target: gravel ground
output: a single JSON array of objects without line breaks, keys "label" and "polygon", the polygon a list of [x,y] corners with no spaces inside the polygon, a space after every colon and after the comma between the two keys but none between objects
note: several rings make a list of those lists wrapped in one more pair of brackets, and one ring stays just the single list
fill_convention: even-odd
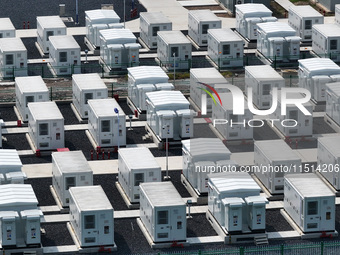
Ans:
[{"label": "gravel ground", "polygon": [[27,50],[27,58],[30,59],[40,59],[42,58],[35,44],[37,41],[37,37],[31,37],[29,38],[22,38],[22,40]]},{"label": "gravel ground", "polygon": [[[87,159],[90,160],[91,153],[90,153],[93,148],[90,142],[85,133],[85,131],[66,131],[65,134],[65,147],[72,151],[77,150],[81,150],[84,154]],[[114,156],[114,153],[111,153],[111,156]]]},{"label": "gravel ground", "polygon": [[129,128],[129,122],[127,122],[126,125],[127,125],[126,132],[126,143],[129,144],[141,144],[146,143],[150,143],[154,142],[150,139],[143,140],[142,137],[143,136],[144,136],[148,133],[145,131],[145,127],[133,127],[133,130],[128,130]]},{"label": "gravel ground", "polygon": [[313,112],[325,112],[326,108],[326,105],[324,104],[317,104],[319,105],[314,105],[314,109]]},{"label": "gravel ground", "polygon": [[74,245],[74,243],[70,234],[67,228],[67,227],[66,223],[42,223],[40,226],[46,230],[46,234],[41,236],[41,240],[42,246],[46,247],[51,246],[53,246]]},{"label": "gravel ground", "polygon": [[[71,17],[76,21],[76,2],[74,1],[71,2],[62,0],[33,0],[19,1],[21,2],[16,4],[11,0],[2,0],[1,2],[0,17],[10,17],[16,29],[22,29],[24,21],[30,21],[30,28],[36,28],[36,16],[42,16],[59,15],[59,4],[66,4],[66,16]],[[100,0],[85,0],[81,1],[78,1],[79,19],[79,26],[85,26],[85,10],[100,9],[102,3],[114,3],[114,9],[121,18],[121,21],[123,21],[123,1],[119,1],[111,2],[113,1],[104,2]],[[126,1],[126,21],[131,20],[130,15],[131,5],[131,1]],[[135,0],[135,5],[138,9],[138,14],[142,11],[147,11],[137,0]],[[67,22],[65,26],[75,26],[74,22]]]},{"label": "gravel ground", "polygon": [[212,236],[216,236],[217,234],[209,222],[206,218],[206,214],[194,214],[191,219],[187,219],[187,237],[193,237]]},{"label": "gravel ground", "polygon": [[217,138],[213,131],[211,129],[208,123],[205,123],[201,124],[194,124],[194,129],[193,134],[194,132],[194,138]]},{"label": "gravel ground", "polygon": [[[291,141],[286,141],[289,146],[293,149],[304,149],[317,148],[317,140],[315,139],[307,138],[304,140],[292,138]],[[296,142],[297,140],[297,144]]]},{"label": "gravel ground", "polygon": [[81,51],[85,51],[83,50],[88,49],[84,41],[85,36],[83,35],[76,35],[74,36],[73,36],[75,40],[76,40],[79,45],[81,49]]},{"label": "gravel ground", "polygon": [[52,160],[51,155],[47,155],[49,156],[43,156],[39,157],[33,156],[20,156],[20,158],[23,164],[36,164],[51,163]]},{"label": "gravel ground", "polygon": [[253,128],[253,134],[254,140],[269,140],[280,139],[280,138],[267,123],[268,122],[264,122],[264,125],[261,127],[257,128]]},{"label": "gravel ground", "polygon": [[[185,187],[181,182],[181,174],[182,170],[177,170],[175,171],[169,171],[169,175],[173,184],[181,196],[185,198],[186,197],[191,197],[191,196],[188,191],[187,191]],[[166,172],[164,171],[162,171],[162,179],[166,174]]]},{"label": "gravel ground", "polygon": [[60,111],[64,118],[64,125],[75,125],[79,124],[79,122],[71,108],[70,103],[58,103],[57,105]]},{"label": "gravel ground", "polygon": [[8,149],[25,150],[29,150],[31,149],[26,137],[26,134],[6,134],[8,135],[3,135],[7,141],[3,141],[3,149]]},{"label": "gravel ground", "polygon": [[123,111],[126,115],[134,114],[131,110],[127,103],[126,99],[119,99],[119,104]]},{"label": "gravel ground", "polygon": [[323,117],[314,117],[313,120],[313,134],[320,134],[333,133],[337,133],[325,122]]},{"label": "gravel ground", "polygon": [[39,203],[39,206],[47,206],[56,205],[56,202],[52,195],[52,194],[50,190],[50,185],[52,185],[52,178],[33,178],[25,181],[26,184],[31,184]]},{"label": "gravel ground", "polygon": [[53,78],[53,76],[47,65],[48,64],[29,64],[28,67],[28,76],[42,76],[44,78]]},{"label": "gravel ground", "polygon": [[254,150],[254,145],[251,141],[249,144],[239,144],[237,145],[233,144],[227,144],[229,143],[226,144],[227,148],[231,151],[230,152],[234,153],[243,152],[253,152]]},{"label": "gravel ground", "polygon": [[[171,145],[168,150],[168,154],[169,158],[171,156],[181,156],[182,154],[182,149],[180,148],[171,148]],[[153,155],[153,156],[158,157],[165,157],[166,155],[166,150],[160,150],[157,148],[150,148],[150,150]]]},{"label": "gravel ground", "polygon": [[272,210],[266,210],[266,231],[269,232],[288,231],[294,230],[290,225],[284,218],[281,214],[280,211],[280,209],[274,209]]},{"label": "gravel ground", "polygon": [[0,108],[0,118],[4,120],[5,121],[16,121],[17,119],[17,117],[14,111],[13,105],[9,106],[3,106],[3,104]]}]

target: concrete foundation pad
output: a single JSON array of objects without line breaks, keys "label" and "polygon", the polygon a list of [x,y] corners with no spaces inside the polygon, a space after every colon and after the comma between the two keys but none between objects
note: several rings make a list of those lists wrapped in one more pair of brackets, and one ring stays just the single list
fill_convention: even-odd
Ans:
[{"label": "concrete foundation pad", "polygon": [[119,181],[115,182],[115,186],[116,186],[123,199],[125,203],[129,209],[137,209],[141,206],[140,205],[139,203],[134,203],[132,204],[127,196],[119,182],[117,182]]},{"label": "concrete foundation pad", "polygon": [[55,200],[58,207],[60,211],[60,213],[69,213],[69,208],[63,208],[63,207],[58,195],[57,194],[53,186],[51,184],[50,186],[50,190],[54,199]]},{"label": "concrete foundation pad", "polygon": [[24,122],[22,117],[19,111],[16,106],[12,107],[14,108],[14,111],[18,120],[22,120],[20,121]]},{"label": "concrete foundation pad", "polygon": [[54,78],[57,78],[57,75],[54,69],[50,63],[47,63],[47,66]]},{"label": "concrete foundation pad", "polygon": [[76,108],[73,103],[69,104],[71,105],[71,108],[76,117],[79,122],[79,123],[83,124],[88,122],[87,121],[83,119],[82,118]]},{"label": "concrete foundation pad", "polygon": [[28,255],[32,254],[36,255],[40,255],[44,254],[43,249],[42,247],[36,247],[38,248],[31,247],[33,248],[28,247],[18,248],[9,249],[3,248],[0,244],[0,250],[1,254],[12,255],[23,254]]},{"label": "concrete foundation pad", "polygon": [[207,205],[208,203],[208,197],[206,193],[206,195],[202,195],[197,192],[192,186],[191,184],[183,174],[181,174],[181,181],[182,183],[185,187],[191,196],[194,200],[193,202],[197,202],[198,205]]},{"label": "concrete foundation pad", "polygon": [[[152,249],[157,249],[168,248],[173,247],[174,242],[170,242],[154,243],[151,237],[145,227],[140,218],[137,218],[137,223]],[[190,244],[188,241],[180,241],[176,243],[179,246],[183,246],[187,247],[191,245]]]},{"label": "concrete foundation pad", "polygon": [[89,140],[91,144],[94,149],[95,150],[96,150],[98,146],[91,134],[87,129],[85,132],[87,137],[88,137]]},{"label": "concrete foundation pad", "polygon": [[87,47],[88,47],[90,51],[92,51],[94,55],[100,55],[100,51],[99,47],[94,46],[88,39],[85,35],[84,40],[84,42]]},{"label": "concrete foundation pad", "polygon": [[39,52],[39,54],[40,54],[42,58],[46,58],[50,55],[47,53],[45,54],[43,51],[43,50],[38,43],[39,42],[35,42],[35,45]]}]

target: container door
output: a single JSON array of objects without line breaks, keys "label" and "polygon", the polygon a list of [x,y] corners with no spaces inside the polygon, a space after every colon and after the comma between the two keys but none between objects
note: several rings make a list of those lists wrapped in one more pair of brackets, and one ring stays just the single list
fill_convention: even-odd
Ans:
[{"label": "container door", "polygon": [[131,200],[133,202],[138,202],[140,197],[140,186],[139,188],[140,183],[146,182],[145,181],[145,174],[143,173],[134,173],[133,178],[133,190]]},{"label": "container door", "polygon": [[110,120],[101,120],[100,123],[100,131],[99,140],[100,138],[99,144],[102,146],[110,146],[112,142],[113,134],[112,125],[112,121]]},{"label": "container door", "polygon": [[156,230],[155,232],[156,236],[153,238],[158,241],[166,241],[171,240],[171,234],[170,236],[171,231],[170,218],[170,210],[161,208],[162,209],[157,210],[156,213],[156,227],[155,225]]},{"label": "container door", "polygon": [[335,215],[334,201],[330,199],[325,198],[321,198],[321,203],[320,210],[321,208],[320,226],[320,230],[324,230],[325,231],[330,230],[334,230],[335,226]]},{"label": "container door", "polygon": [[83,215],[83,221],[84,231],[82,231],[83,233],[83,242],[84,240],[83,246],[89,246],[96,245],[98,242],[98,228],[96,222],[96,215],[94,214],[91,214],[87,215]]},{"label": "container door", "polygon": [[36,244],[40,243],[40,221],[38,218],[34,217],[35,218],[27,218],[26,223],[26,244]]},{"label": "container door", "polygon": [[14,218],[2,219],[1,224],[2,240],[2,245],[16,245],[16,233],[15,218],[13,217]]},{"label": "container door", "polygon": [[113,239],[114,235],[113,220],[113,215],[110,213],[106,213],[109,211],[106,211],[99,214],[97,227],[98,229],[98,238],[97,243],[99,244],[108,245],[113,244],[114,240]]},{"label": "container door", "polygon": [[38,138],[37,136],[38,146],[36,146],[40,149],[49,149],[51,140],[50,133],[50,123],[48,122],[41,122],[43,123],[38,123]]},{"label": "container door", "polygon": [[320,213],[319,206],[320,208],[319,201],[317,200],[307,200],[306,203],[306,216],[305,218],[307,230],[306,228],[305,231],[306,232],[318,231],[320,228],[319,223],[320,225]]},{"label": "container door", "polygon": [[180,209],[176,208],[172,208],[171,210],[170,208],[171,214],[171,220],[170,218],[171,224],[171,233],[170,240],[184,240],[186,235],[186,214]]}]

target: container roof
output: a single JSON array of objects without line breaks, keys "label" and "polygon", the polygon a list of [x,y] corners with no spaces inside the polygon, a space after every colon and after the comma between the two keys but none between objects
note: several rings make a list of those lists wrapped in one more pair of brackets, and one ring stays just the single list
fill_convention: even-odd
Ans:
[{"label": "container roof", "polygon": [[245,198],[245,202],[248,204],[264,204],[268,203],[268,201],[266,197],[259,195],[257,196],[250,196]]},{"label": "container roof", "polygon": [[[226,111],[228,110],[232,110],[234,109],[233,102],[233,96],[231,92],[226,92],[228,93],[219,93],[220,98],[222,103],[221,107]],[[246,110],[248,109],[248,105],[244,100],[244,109]],[[216,104],[220,104],[217,99],[215,95],[214,96],[216,100]]]},{"label": "container roof", "polygon": [[241,205],[245,203],[243,199],[238,197],[229,197],[231,198],[226,198],[222,199],[222,203],[226,205]]},{"label": "container roof", "polygon": [[161,168],[148,148],[144,147],[136,147],[134,148],[123,148],[119,149],[119,154],[130,169],[150,169],[154,170],[154,168],[159,168],[159,171]]},{"label": "container roof", "polygon": [[157,34],[158,36],[162,38],[163,41],[167,44],[191,44],[191,43],[187,37],[180,31],[159,31]]},{"label": "container roof", "polygon": [[206,156],[208,160],[209,159],[209,155],[213,154],[214,155],[220,155],[226,159],[230,157],[231,153],[229,150],[223,143],[219,138],[194,138],[196,139],[192,139],[182,140],[182,145],[190,154],[193,158],[202,156]]},{"label": "container roof", "polygon": [[262,4],[250,3],[245,4],[235,5],[236,10],[238,10],[243,13],[246,14],[257,14],[257,16],[261,13],[269,15],[273,14],[271,13],[273,12],[264,5]]},{"label": "container roof", "polygon": [[81,211],[114,210],[104,191],[101,186],[97,185],[99,186],[84,186],[72,187],[69,189],[71,196],[74,200],[75,203]]},{"label": "container roof", "polygon": [[11,30],[15,30],[15,28],[10,19],[11,18],[0,18],[0,31]]},{"label": "container roof", "polygon": [[[135,80],[142,80],[149,79],[152,81],[155,79],[163,79],[167,82],[169,78],[168,76],[161,67],[157,66],[136,66],[138,67],[133,67],[127,68],[129,76],[130,76]],[[142,83],[146,83],[148,82],[144,82]]]},{"label": "container roof", "polygon": [[140,15],[148,24],[159,24],[172,23],[169,18],[165,16],[162,12],[141,12]]},{"label": "container roof", "polygon": [[29,184],[7,184],[5,185],[0,185],[0,211],[2,206],[18,206],[33,205],[37,206],[38,205],[38,201],[31,185]]},{"label": "container roof", "polygon": [[282,140],[269,140],[265,141],[255,141],[255,147],[257,147],[271,160],[276,161],[297,160],[301,161],[300,157]]},{"label": "container roof", "polygon": [[54,46],[55,49],[79,49],[80,51],[80,47],[76,40],[75,40],[73,36],[69,35],[61,35],[59,36],[50,36],[49,39],[50,43]]},{"label": "container roof", "polygon": [[93,10],[85,11],[85,15],[93,22],[98,21],[107,21],[107,23],[118,22],[116,23],[120,22],[120,18],[114,10],[96,9],[97,10]]},{"label": "container roof", "polygon": [[64,152],[53,152],[52,155],[52,161],[56,163],[62,173],[77,173],[92,172],[92,170],[82,151],[66,151]]},{"label": "container roof", "polygon": [[1,38],[0,41],[0,50],[4,52],[19,51],[26,51],[27,53],[27,50],[25,46],[20,38]]},{"label": "container roof", "polygon": [[257,24],[258,28],[259,28],[269,35],[272,33],[280,33],[280,35],[285,36],[286,36],[287,33],[291,33],[289,34],[294,35],[296,34],[296,31],[286,23],[280,22],[264,22],[266,23],[261,23]]},{"label": "container roof", "polygon": [[54,101],[49,101],[47,102],[37,102],[29,103],[28,106],[29,110],[33,116],[36,120],[47,120],[64,119],[58,107]]},{"label": "container roof", "polygon": [[[4,169],[6,170],[6,167],[11,167],[15,166],[22,167],[22,163],[18,154],[17,150],[13,149],[0,149],[0,169]],[[0,171],[2,172],[1,170]]]},{"label": "container roof", "polygon": [[211,22],[215,21],[216,22],[220,22],[221,24],[221,19],[216,16],[212,11],[208,9],[203,9],[205,10],[192,10],[188,12],[189,16],[191,15],[193,17],[198,21],[203,21]]},{"label": "container roof", "polygon": [[323,15],[314,9],[314,8],[309,5],[290,5],[289,7],[289,11],[292,11],[299,15],[297,16],[304,17],[322,17],[323,19]]},{"label": "container roof", "polygon": [[213,87],[216,87],[216,84],[220,85],[224,84],[228,84],[228,82],[218,70],[215,69],[217,68],[191,68],[190,71],[190,76],[193,76],[200,82],[206,83]]},{"label": "container roof", "polygon": [[140,184],[141,190],[143,190],[146,196],[154,207],[161,206],[159,207],[176,206],[185,206],[185,204],[182,198],[172,183],[173,182],[150,182],[148,183],[142,183]]},{"label": "container roof", "polygon": [[222,28],[218,29],[210,29],[208,30],[208,34],[212,35],[214,37],[220,42],[243,42],[243,40],[235,33],[230,29],[228,28]]},{"label": "container roof", "polygon": [[153,91],[155,92],[150,92],[146,93],[147,98],[149,99],[154,106],[171,105],[185,105],[188,109],[190,105],[188,101],[183,94],[179,91]]},{"label": "container roof", "polygon": [[66,26],[62,20],[59,16],[38,16],[37,19],[37,23],[39,23],[43,29],[56,28],[66,28]]},{"label": "container roof", "polygon": [[90,73],[88,74],[73,74],[72,76],[72,80],[76,83],[78,87],[84,90],[97,89],[107,89],[107,87],[104,82],[100,77],[98,73]]},{"label": "container roof", "polygon": [[327,37],[340,37],[340,26],[337,25],[333,23],[328,23],[326,24],[321,24],[313,25],[313,29],[317,30],[318,32]]},{"label": "container roof", "polygon": [[165,90],[167,89],[172,90],[174,89],[174,85],[171,83],[156,83],[155,86],[157,90],[162,90],[166,89]]},{"label": "container roof", "polygon": [[297,191],[301,196],[306,198],[311,197],[320,197],[331,196],[335,197],[335,195],[333,191],[329,188],[327,184],[326,184],[314,173],[305,173],[301,174],[289,174],[285,176],[286,181],[288,181]]},{"label": "container roof", "polygon": [[[301,93],[288,93],[286,94],[288,99],[299,99],[306,98],[304,97],[306,96]],[[309,101],[302,104],[302,105],[306,107],[313,107],[313,104]],[[278,100],[281,104],[281,90],[278,90]],[[297,106],[296,105],[288,104],[287,103],[287,107],[293,107],[297,109]]]},{"label": "container roof", "polygon": [[114,110],[116,108],[117,108],[119,112],[119,116],[125,116],[125,114],[124,112],[115,99],[108,98],[106,99],[97,99],[89,100],[88,103],[92,109],[98,117],[106,117],[117,116],[117,115]]},{"label": "container roof", "polygon": [[327,75],[336,74],[340,74],[340,68],[335,62],[328,58],[310,58],[308,59],[304,59],[298,60],[299,64],[299,67],[301,67],[312,73],[314,74],[312,75],[323,75],[323,74]]},{"label": "container roof", "polygon": [[340,136],[338,135],[331,135],[333,136],[329,136],[319,137],[318,139],[318,143],[320,143],[328,150],[334,155],[337,157],[340,157]]},{"label": "container roof", "polygon": [[264,80],[268,79],[269,80],[274,80],[272,79],[284,81],[284,78],[273,68],[269,65],[257,65],[255,66],[246,66],[245,68],[246,72],[250,73],[254,78]]},{"label": "container roof", "polygon": [[0,211],[0,219],[3,218],[11,218],[13,217],[18,218],[19,216],[18,212],[14,211]]},{"label": "container roof", "polygon": [[129,40],[133,40],[134,43],[136,41],[136,37],[135,36],[131,31],[130,29],[116,29],[112,28],[114,29],[108,29],[100,30],[100,33],[102,36],[106,41],[115,40],[122,40],[124,39]]},{"label": "container roof", "polygon": [[330,83],[326,84],[326,87],[330,89],[330,91],[336,95],[336,96],[340,97],[340,82],[336,82],[334,83]]},{"label": "container roof", "polygon": [[260,192],[261,188],[259,186],[249,174],[245,172],[230,172],[226,173],[219,173],[209,174],[209,179],[210,181],[219,193],[225,193],[223,192],[230,193],[244,192],[251,191]]},{"label": "container roof", "polygon": [[15,80],[16,87],[17,85],[21,92],[26,93],[43,92],[47,92],[48,94],[48,89],[44,81],[41,76],[28,76],[24,77],[16,77]]}]

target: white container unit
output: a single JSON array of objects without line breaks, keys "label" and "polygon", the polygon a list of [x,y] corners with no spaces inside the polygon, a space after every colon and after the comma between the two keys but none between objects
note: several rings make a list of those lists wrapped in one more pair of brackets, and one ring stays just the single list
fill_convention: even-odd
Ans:
[{"label": "white container unit", "polygon": [[298,6],[294,5],[290,5],[289,7],[288,18],[288,24],[293,28],[296,30],[296,35],[300,37],[302,42],[311,42],[312,40],[312,26],[316,24],[323,24],[324,22],[324,18],[322,14],[317,11],[312,7],[309,5],[304,5]]},{"label": "white container unit", "polygon": [[91,10],[85,11],[85,19],[86,33],[86,37],[93,46],[98,47],[100,46],[100,36],[99,31],[105,29],[109,29],[109,24],[116,24],[120,22],[120,18],[114,10],[100,9],[96,9],[98,10]]},{"label": "white container unit", "polygon": [[190,68],[190,97],[192,101],[196,104],[196,106],[202,110],[202,97],[204,97],[206,101],[207,112],[211,112],[212,108],[213,100],[208,96],[206,94],[202,89],[206,87],[200,83],[207,84],[215,89],[218,93],[223,92],[227,92],[228,90],[223,88],[228,82],[219,71],[214,68]]},{"label": "white container unit", "polygon": [[11,78],[21,76],[27,76],[27,50],[25,46],[20,38],[2,38],[0,41],[0,76],[3,78]]},{"label": "white container unit", "polygon": [[0,188],[0,243],[2,247],[11,246],[23,247],[23,245],[41,245],[40,224],[40,220],[44,214],[37,208],[38,201],[31,185],[23,184],[8,184],[6,185],[1,185]]},{"label": "white container unit", "polygon": [[188,34],[193,41],[199,46],[207,46],[208,44],[208,30],[211,29],[218,29],[222,27],[222,24],[221,19],[216,16],[211,10],[206,9],[204,10],[192,10],[188,12]]},{"label": "white container unit", "polygon": [[242,39],[230,29],[210,29],[208,32],[208,55],[215,63],[219,68],[230,67],[243,67],[243,59],[244,43]]},{"label": "white container unit", "polygon": [[[285,137],[304,136],[312,136],[313,132],[313,115],[305,115],[297,106],[293,104],[289,104],[285,105],[286,109],[286,115],[281,115],[281,90],[278,93],[278,104],[276,109],[273,114],[274,119],[277,119],[277,121],[273,121],[274,125]],[[305,98],[304,94],[298,93],[288,93],[288,99],[298,99]],[[313,105],[309,102],[301,104],[311,113],[313,113]],[[286,122],[286,127],[281,124],[285,119],[291,119],[297,122],[290,121],[288,125]]]},{"label": "white container unit", "polygon": [[42,102],[49,101],[49,91],[44,81],[41,76],[28,76],[26,77],[16,77],[15,80],[16,103],[16,107],[23,121],[28,121],[28,103],[35,102]]},{"label": "white container unit", "polygon": [[147,107],[146,100],[146,94],[147,92],[151,92],[156,90],[156,87],[152,84],[140,84],[136,86],[136,98],[134,103],[137,109],[138,109],[141,111],[145,111]]},{"label": "white container unit", "polygon": [[215,127],[224,138],[228,141],[232,140],[253,139],[253,127],[247,124],[249,120],[253,119],[253,115],[248,108],[247,104],[245,104],[244,109],[244,115],[234,115],[233,112],[234,109],[233,104],[233,98],[232,93],[219,93],[222,102],[222,106],[220,103],[212,104],[212,119],[215,120],[217,119],[228,120],[228,123],[219,124],[218,122]]},{"label": "white container unit", "polygon": [[72,75],[72,92],[73,99],[72,101],[81,118],[88,118],[88,112],[89,108],[88,104],[88,100],[95,99],[103,99],[108,97],[108,89],[104,82],[97,73],[92,73],[88,74],[76,74]]},{"label": "white container unit", "polygon": [[34,103],[29,103],[28,106],[29,111],[28,118],[28,123],[29,135],[32,142],[36,150],[54,150],[65,147],[64,138],[64,119],[60,111],[55,102],[36,102]]},{"label": "white container unit", "polygon": [[144,147],[138,147],[134,148],[123,148],[119,150],[118,159],[118,180],[124,191],[127,196],[132,203],[140,203],[140,189],[139,185],[142,183],[151,182],[161,182],[161,168],[148,148]]},{"label": "white container unit", "polygon": [[[180,91],[156,91],[146,93],[147,111],[147,123],[153,131],[160,139],[164,139],[167,136],[176,140],[183,138],[189,138],[193,136],[193,113],[192,110],[190,116],[185,117],[179,111],[179,115],[174,111],[183,110],[189,110],[190,104],[188,101]],[[188,128],[187,132],[183,136],[181,125],[187,126]]]},{"label": "white container unit", "polygon": [[295,60],[299,59],[300,51],[300,44],[301,38],[296,35],[296,31],[286,23],[278,22],[267,22],[258,24],[257,25],[258,36],[257,41],[257,49],[262,55],[272,61],[283,60]]},{"label": "white container unit", "polygon": [[71,187],[69,190],[71,199],[70,200],[70,223],[77,237],[80,247],[97,246],[114,246],[114,210],[104,191],[101,186],[89,186],[87,187]]},{"label": "white container unit", "polygon": [[80,68],[81,63],[80,52],[81,50],[79,45],[74,38],[70,35],[66,35],[62,36],[52,36],[49,38],[50,42],[50,52],[49,56],[50,64],[54,71],[56,75],[65,75],[77,73],[81,73],[81,66]]},{"label": "white container unit", "polygon": [[168,91],[173,90],[175,89],[174,85],[171,83],[156,83],[155,86],[156,90],[159,91],[164,90]]},{"label": "white container unit", "polygon": [[305,88],[311,92],[312,99],[318,102],[322,102],[326,101],[326,86],[325,84],[333,82],[340,81],[340,67],[330,59],[326,58],[311,58],[307,59],[299,60],[299,68],[298,72],[299,78],[299,87]]},{"label": "white container unit", "polygon": [[166,67],[167,70],[173,70],[175,64],[176,69],[190,69],[190,64],[192,51],[192,47],[191,43],[187,37],[180,31],[159,31],[157,38],[157,46],[158,44],[157,52],[157,56],[162,65]]},{"label": "white container unit", "polygon": [[139,51],[140,45],[135,41],[137,40],[133,33],[128,29],[106,29],[100,31],[100,56],[102,61],[110,68],[124,68],[135,65],[139,62]]},{"label": "white container unit", "polygon": [[318,25],[313,25],[312,32],[312,50],[322,58],[330,58],[336,62],[340,61],[340,26],[333,24],[322,24]]},{"label": "white container unit", "polygon": [[187,226],[186,215],[186,205],[178,192],[171,182],[156,182],[152,183],[144,183],[140,184],[140,219],[154,243],[161,242],[185,241],[186,239]]},{"label": "white container unit", "polygon": [[304,233],[322,231],[335,231],[335,193],[314,173],[307,173],[305,174],[285,175],[284,186],[285,184],[284,193],[284,209],[297,225]]},{"label": "white container unit", "polygon": [[93,186],[93,172],[84,155],[81,151],[68,151],[66,152],[52,152],[52,176],[53,174],[52,183],[53,187],[63,207],[69,206],[70,198],[69,187],[88,186]]},{"label": "white container unit", "polygon": [[217,169],[216,165],[223,163],[220,161],[230,160],[231,153],[227,147],[223,143],[220,139],[216,138],[197,138],[193,139],[182,141],[183,171],[183,174],[190,183],[192,187],[200,193],[208,193],[208,187],[207,185],[208,181],[208,174],[215,172],[222,172],[222,167]]},{"label": "white container unit", "polygon": [[[248,94],[247,88],[252,88],[252,99],[253,103],[257,108],[262,110],[269,109],[272,104],[272,98],[271,91],[275,88],[282,89],[280,88],[285,87],[285,81],[283,77],[279,74],[269,65],[259,65],[255,66],[245,66],[245,92],[247,96]],[[249,95],[248,98],[249,101]]]},{"label": "white container unit", "polygon": [[255,166],[259,166],[259,171],[255,171],[255,174],[258,178],[268,190],[272,194],[282,194],[284,189],[284,176],[289,173],[300,173],[301,159],[283,140],[269,140],[267,141],[255,141],[254,145],[254,160]]},{"label": "white container unit", "polygon": [[236,13],[235,11],[236,21],[236,30],[244,37],[249,40],[257,40],[257,23],[270,22],[268,21],[274,22],[278,20],[274,17],[272,17],[272,11],[264,5],[259,3],[258,4],[252,3],[246,4],[239,4],[235,5]]},{"label": "white container unit", "polygon": [[13,149],[0,149],[0,184],[23,184],[25,179],[27,179],[26,175],[22,170],[22,163],[18,154],[17,150]]},{"label": "white container unit", "polygon": [[[89,131],[98,147],[126,146],[126,119],[125,114],[115,99],[107,99],[96,99],[88,101],[89,108],[88,117],[88,125]],[[116,108],[118,111],[118,115],[115,111]]]},{"label": "white container unit", "polygon": [[326,84],[326,95],[327,93],[326,100],[326,114],[339,125],[340,125],[340,82],[336,82],[334,83]]},{"label": "white container unit", "polygon": [[141,12],[140,15],[140,37],[146,44],[150,49],[154,49],[157,48],[157,32],[160,31],[171,31],[172,29],[172,22],[161,12]]},{"label": "white container unit", "polygon": [[265,230],[265,206],[268,202],[265,197],[260,196],[260,188],[249,174],[245,172],[230,172],[226,173],[210,174],[208,184],[209,188],[208,199],[208,209],[217,221],[221,227],[225,228],[229,232],[249,232],[249,230]]},{"label": "white container unit", "polygon": [[317,161],[317,165],[322,169],[318,169],[324,177],[336,190],[340,190],[340,175],[338,170],[340,162],[340,149],[339,147],[340,137],[336,135],[332,136],[318,138]]},{"label": "white container unit", "polygon": [[11,18],[0,18],[0,38],[7,38],[14,37],[16,36],[16,32],[15,28],[10,19]]},{"label": "white container unit", "polygon": [[58,36],[65,35],[67,34],[66,27],[66,26],[62,20],[59,16],[38,16],[37,19],[37,42],[43,53],[49,53],[50,44],[49,41],[49,37],[52,36]]},{"label": "white container unit", "polygon": [[164,83],[168,83],[169,78],[168,76],[161,67],[157,66],[136,66],[138,67],[133,67],[127,68],[128,72],[128,96],[131,100],[135,106],[137,106],[139,101],[139,93],[136,86],[140,84],[149,84]]}]

